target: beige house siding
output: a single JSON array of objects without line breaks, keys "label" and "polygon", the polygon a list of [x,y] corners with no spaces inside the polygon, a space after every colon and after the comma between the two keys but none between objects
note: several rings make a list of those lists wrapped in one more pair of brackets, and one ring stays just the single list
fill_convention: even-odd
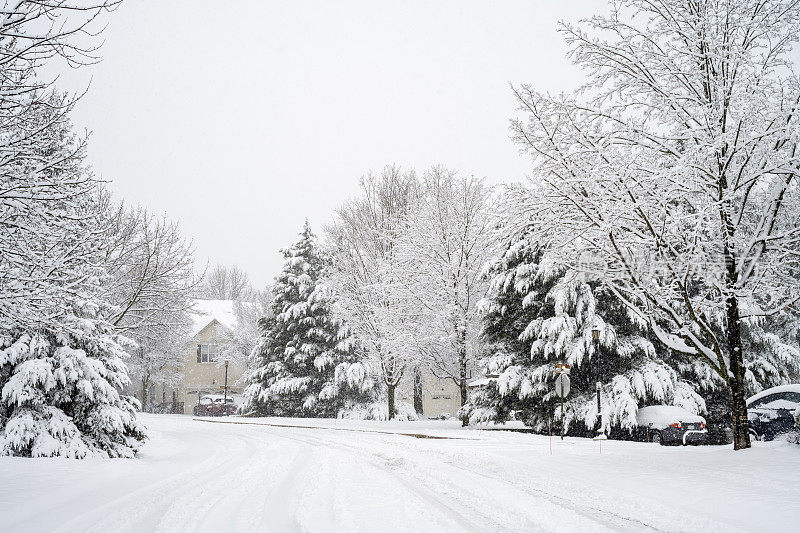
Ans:
[{"label": "beige house siding", "polygon": [[[209,324],[187,343],[185,351],[183,373],[183,378],[179,388],[178,395],[183,404],[185,414],[191,414],[200,396],[207,394],[223,394],[223,386],[225,382],[225,366],[221,361],[203,362],[197,363],[197,352],[199,344],[208,343],[216,339],[220,344],[224,343],[223,326],[214,318]],[[242,391],[242,386],[240,382],[245,370],[241,363],[231,362],[228,368],[228,377],[229,395],[238,398]]]},{"label": "beige house siding", "polygon": [[[422,387],[423,391],[423,418],[437,418],[443,415],[456,416],[461,404],[459,387],[449,378],[438,378],[429,373],[423,373]],[[406,378],[398,388],[398,399],[413,405],[413,390],[411,380]]]}]

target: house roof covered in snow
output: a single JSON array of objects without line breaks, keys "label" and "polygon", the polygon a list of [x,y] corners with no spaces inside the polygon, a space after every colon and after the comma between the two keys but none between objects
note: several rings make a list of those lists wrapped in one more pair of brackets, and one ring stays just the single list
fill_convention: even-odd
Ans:
[{"label": "house roof covered in snow", "polygon": [[234,309],[235,302],[232,300],[213,300],[199,299],[195,301],[195,312],[191,314],[193,322],[191,333],[191,338],[197,335],[213,321],[215,320],[228,329],[233,329],[236,325],[237,321]]}]

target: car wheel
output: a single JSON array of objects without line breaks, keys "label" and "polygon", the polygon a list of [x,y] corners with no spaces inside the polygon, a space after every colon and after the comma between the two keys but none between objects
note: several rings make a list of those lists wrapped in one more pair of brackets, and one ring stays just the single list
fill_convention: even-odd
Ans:
[{"label": "car wheel", "polygon": [[650,441],[657,444],[664,445],[660,432],[656,431],[655,431],[650,434]]}]

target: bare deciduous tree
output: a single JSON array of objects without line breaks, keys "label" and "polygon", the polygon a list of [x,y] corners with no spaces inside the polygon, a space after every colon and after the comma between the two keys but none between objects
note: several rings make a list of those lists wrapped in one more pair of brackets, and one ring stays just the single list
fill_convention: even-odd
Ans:
[{"label": "bare deciduous tree", "polygon": [[337,221],[326,229],[332,247],[333,273],[331,284],[337,290],[337,303],[335,308],[350,329],[362,348],[373,361],[387,389],[389,417],[395,416],[395,390],[408,368],[417,366],[417,353],[408,330],[402,327],[408,308],[398,298],[398,292],[393,288],[398,282],[394,244],[399,235],[404,217],[419,195],[419,183],[413,171],[403,172],[399,167],[386,167],[379,176],[370,174],[361,180],[361,196],[350,200],[337,210]]},{"label": "bare deciduous tree", "polygon": [[417,327],[415,335],[426,365],[438,377],[450,379],[459,387],[461,405],[466,401],[468,376],[479,354],[480,317],[476,305],[487,294],[488,282],[482,276],[483,267],[500,250],[493,238],[490,216],[491,192],[478,178],[457,177],[456,172],[440,167],[434,167],[423,176],[421,195],[405,218],[402,232],[397,238],[396,249],[400,290],[407,292],[415,310]]},{"label": "bare deciduous tree", "polygon": [[107,191],[102,191],[98,207],[106,234],[102,260],[109,275],[105,288],[107,299],[115,304],[116,308],[108,319],[120,332],[139,340],[156,340],[173,335],[191,323],[188,314],[193,308],[193,294],[196,289],[196,282],[193,277],[193,247],[182,236],[178,226],[164,217],[156,217],[142,207],[128,208],[124,203],[114,204]]},{"label": "bare deciduous tree", "polygon": [[253,301],[256,296],[247,273],[236,265],[230,267],[218,264],[210,272],[206,272],[203,279],[203,283],[198,287],[198,293],[202,298],[222,300],[247,301]]}]

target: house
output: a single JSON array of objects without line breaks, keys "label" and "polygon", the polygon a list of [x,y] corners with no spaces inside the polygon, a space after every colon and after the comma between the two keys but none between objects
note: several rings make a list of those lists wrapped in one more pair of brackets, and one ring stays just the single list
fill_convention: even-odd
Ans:
[{"label": "house", "polygon": [[195,307],[197,311],[193,316],[193,326],[191,335],[186,344],[183,362],[183,376],[178,387],[177,395],[183,404],[183,413],[192,414],[194,407],[201,397],[207,394],[223,394],[226,381],[226,359],[228,360],[227,369],[228,395],[238,399],[242,391],[241,379],[245,370],[244,357],[226,357],[226,346],[236,325],[235,302],[231,300],[198,300]]},{"label": "house", "polygon": [[127,388],[126,393],[136,396],[149,412],[159,412],[193,414],[193,409],[201,397],[207,394],[223,394],[226,381],[225,358],[229,360],[227,367],[228,394],[236,400],[242,392],[242,380],[245,370],[244,357],[240,354],[233,356],[230,342],[231,336],[236,326],[235,302],[230,300],[201,300],[195,302],[190,334],[177,358],[181,362],[171,374],[178,377],[177,382],[165,383],[154,379],[146,391],[141,390],[135,371],[131,373],[134,384]]}]

